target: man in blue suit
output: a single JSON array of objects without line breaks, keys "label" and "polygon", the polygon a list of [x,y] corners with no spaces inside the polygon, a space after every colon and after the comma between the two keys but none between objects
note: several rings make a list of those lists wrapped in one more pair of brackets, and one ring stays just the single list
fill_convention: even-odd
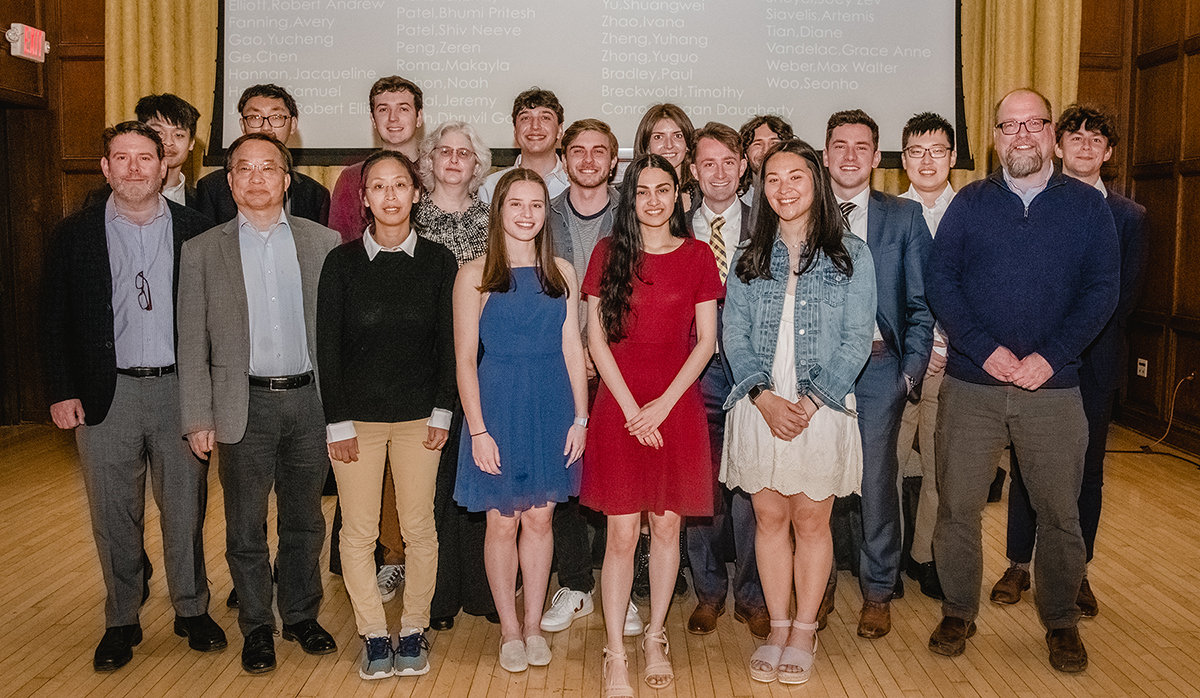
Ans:
[{"label": "man in blue suit", "polygon": [[932,241],[920,204],[870,189],[870,175],[880,161],[877,123],[865,112],[856,109],[834,113],[827,122],[824,162],[829,171],[835,195],[853,234],[867,241],[875,264],[878,304],[871,357],[854,389],[863,446],[862,514],[863,538],[860,554],[860,584],[864,600],[857,631],[859,636],[874,639],[890,632],[890,601],[898,588],[901,553],[900,509],[897,482],[898,463],[896,446],[905,399],[915,395],[927,367],[933,340],[933,318],[925,299],[923,272]]},{"label": "man in blue suit", "polygon": [[[1113,404],[1127,360],[1125,340],[1126,323],[1140,296],[1148,251],[1144,225],[1147,211],[1141,205],[1105,187],[1100,176],[1102,165],[1109,160],[1118,137],[1110,116],[1096,108],[1072,104],[1066,108],[1058,120],[1055,152],[1062,162],[1062,173],[1097,188],[1104,197],[1114,219],[1120,248],[1120,287],[1117,308],[1100,333],[1080,355],[1079,388],[1088,429],[1082,484],[1078,500],[1080,524],[1085,545],[1087,563],[1092,559],[1100,514],[1104,457]],[[1011,565],[990,593],[992,602],[1010,604],[1020,601],[1022,592],[1030,586],[1029,568],[1035,544],[1037,519],[1018,466],[1014,469],[1009,493],[1006,555]],[[1084,617],[1093,617],[1099,613],[1098,603],[1087,580],[1086,569],[1075,602]]]}]

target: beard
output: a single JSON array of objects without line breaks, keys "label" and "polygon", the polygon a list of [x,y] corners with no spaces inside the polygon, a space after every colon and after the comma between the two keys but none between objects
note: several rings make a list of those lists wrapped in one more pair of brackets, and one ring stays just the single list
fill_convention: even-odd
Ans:
[{"label": "beard", "polygon": [[109,184],[120,199],[131,202],[143,202],[156,195],[161,189],[161,183],[156,183],[153,178],[143,181],[131,181],[116,179]]},{"label": "beard", "polygon": [[1014,178],[1019,179],[1038,172],[1043,168],[1045,161],[1041,152],[1036,147],[1023,153],[1016,150],[1017,144],[1013,144],[1007,151],[1005,161],[1009,175]]}]

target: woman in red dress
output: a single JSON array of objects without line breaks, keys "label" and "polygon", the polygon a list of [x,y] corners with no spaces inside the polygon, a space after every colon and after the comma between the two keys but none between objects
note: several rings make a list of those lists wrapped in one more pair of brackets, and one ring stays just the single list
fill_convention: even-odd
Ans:
[{"label": "woman in red dress", "polygon": [[600,241],[591,259],[582,289],[588,297],[589,350],[602,381],[591,418],[592,439],[586,449],[580,503],[607,514],[607,546],[602,573],[603,606],[607,635],[604,687],[606,697],[630,695],[627,660],[623,647],[623,625],[633,577],[633,559],[643,512],[648,514],[651,532],[651,615],[642,646],[646,653],[645,681],[651,687],[662,688],[674,681],[664,624],[679,565],[679,533],[682,516],[711,516],[713,502],[706,416],[696,380],[714,353],[716,338],[716,301],[725,295],[711,249],[688,235],[679,198],[678,180],[671,164],[659,155],[647,155],[634,160],[626,174],[611,236]]}]

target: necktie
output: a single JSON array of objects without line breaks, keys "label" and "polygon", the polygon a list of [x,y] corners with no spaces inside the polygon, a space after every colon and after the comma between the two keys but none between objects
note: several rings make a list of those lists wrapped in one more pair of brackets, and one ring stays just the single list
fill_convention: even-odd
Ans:
[{"label": "necktie", "polygon": [[726,280],[728,268],[726,257],[726,251],[723,239],[722,230],[725,220],[722,216],[716,216],[710,222],[710,237],[709,244],[714,254],[718,269],[721,282],[724,283]]},{"label": "necktie", "polygon": [[852,212],[856,207],[856,204],[850,201],[846,201],[839,204],[840,209],[846,222],[847,227],[851,226],[849,218]]}]

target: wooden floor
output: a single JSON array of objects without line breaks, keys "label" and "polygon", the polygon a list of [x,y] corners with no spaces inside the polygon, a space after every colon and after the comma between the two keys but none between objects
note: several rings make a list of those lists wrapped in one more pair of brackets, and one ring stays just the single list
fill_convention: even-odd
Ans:
[{"label": "wooden floor", "polygon": [[[426,677],[363,682],[355,671],[359,647],[352,614],[340,577],[327,578],[320,620],[337,638],[339,653],[319,658],[303,654],[294,643],[277,640],[278,670],[255,677],[241,672],[235,613],[222,604],[231,584],[223,553],[224,525],[219,482],[211,475],[206,544],[214,617],[230,635],[229,649],[201,655],[172,633],[173,616],[162,573],[156,572],[140,620],[146,635],[129,665],[109,675],[94,674],[90,659],[103,629],[103,590],[72,438],[46,426],[0,428],[0,695],[239,696],[403,695],[407,696],[599,696],[600,652],[605,640],[597,595],[597,612],[550,638],[555,657],[550,666],[511,676],[497,665],[498,628],[479,618],[460,616],[454,630],[431,634],[432,670]],[[1200,472],[1191,464],[1161,456],[1112,454],[1107,463],[1104,518],[1089,579],[1102,606],[1099,617],[1081,623],[1091,667],[1081,675],[1063,675],[1048,668],[1042,630],[1029,599],[1009,608],[983,603],[978,630],[964,655],[952,660],[928,652],[925,642],[940,616],[939,605],[915,591],[893,604],[893,631],[876,642],[859,639],[854,632],[861,599],[854,579],[843,571],[830,627],[823,632],[813,679],[802,688],[749,681],[746,662],[756,643],[728,614],[716,634],[699,638],[683,631],[693,600],[673,605],[667,625],[678,679],[672,689],[657,691],[641,686],[641,696],[1086,696],[1200,696]],[[1004,505],[992,504],[985,513],[985,593],[1004,570]],[[157,511],[147,506],[147,548],[157,570],[162,570]],[[1147,441],[1140,435],[1114,428],[1109,448],[1130,450]],[[400,597],[387,605],[392,620],[399,621]],[[326,499],[326,517],[332,518],[332,500]]]}]

